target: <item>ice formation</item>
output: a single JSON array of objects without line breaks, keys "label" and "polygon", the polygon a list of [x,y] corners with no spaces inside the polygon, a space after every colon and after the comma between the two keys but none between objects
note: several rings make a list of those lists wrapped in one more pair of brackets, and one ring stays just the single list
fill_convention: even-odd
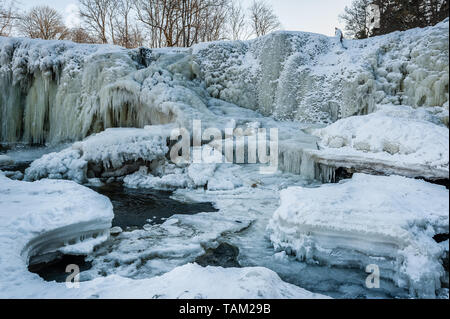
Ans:
[{"label": "ice formation", "polygon": [[434,27],[405,31],[360,41],[347,41],[348,50],[343,50],[335,38],[300,32],[277,32],[261,38],[245,42],[216,42],[196,45],[193,49],[148,50],[144,48],[129,50],[113,46],[81,45],[63,41],[47,41],[23,39],[0,38],[0,112],[1,120],[0,141],[37,143],[79,140],[89,135],[111,127],[143,127],[147,125],[173,122],[188,127],[191,119],[212,120],[208,104],[211,96],[281,119],[297,120],[303,122],[328,123],[344,117],[372,112],[375,104],[404,104],[416,107],[423,106],[448,108],[448,19]]},{"label": "ice formation", "polygon": [[70,147],[60,152],[50,153],[35,161],[31,165],[25,172],[25,180],[32,181],[45,178],[56,179],[69,179],[82,183],[87,182],[88,178],[94,178],[99,177],[108,178],[122,176],[138,171],[140,164],[156,162],[164,158],[168,151],[167,138],[170,134],[170,126],[150,126],[143,129],[131,128],[112,128],[91,136],[83,141],[75,143]]},{"label": "ice formation", "polygon": [[184,119],[193,117],[200,118],[207,117],[208,111],[205,104],[206,93],[194,79],[193,63],[186,52],[179,50],[170,51],[141,49],[127,50],[119,47],[96,45],[81,45],[63,41],[47,41],[24,39],[0,38],[0,88],[2,92],[0,100],[0,109],[1,121],[0,140],[10,142],[23,141],[29,143],[59,142],[79,140],[91,134],[100,132],[110,127],[142,127],[146,125],[178,122],[184,126]]},{"label": "ice formation", "polygon": [[45,261],[45,256],[54,251],[75,254],[86,254],[92,251],[92,247],[107,239],[113,216],[112,206],[109,200],[93,191],[69,181],[59,181],[45,180],[32,183],[9,180],[0,173],[0,246],[2,257],[0,261],[0,297],[7,298],[309,298],[327,298],[282,281],[273,271],[261,267],[230,269],[225,269],[218,267],[208,267],[204,268],[194,264],[188,264],[177,268],[162,276],[139,280],[133,280],[114,275],[80,283],[79,289],[68,289],[65,283],[46,282],[37,275],[29,272],[27,266],[30,257],[36,255]]},{"label": "ice formation", "polygon": [[365,116],[355,116],[340,120],[325,128],[313,132],[321,138],[320,150],[308,151],[314,161],[325,166],[349,168],[361,172],[389,174],[398,174],[411,177],[422,177],[436,180],[449,178],[449,131],[447,127],[439,123],[440,119],[427,110],[413,108],[406,106],[400,106],[388,105],[373,113]]},{"label": "ice formation", "polygon": [[55,181],[45,180],[32,183],[11,180],[0,174],[0,232],[2,257],[0,261],[1,274],[0,279],[2,283],[0,295],[5,296],[8,292],[7,285],[13,285],[19,280],[25,283],[29,280],[35,280],[34,275],[28,272],[27,265],[30,257],[37,256],[43,260],[63,249],[67,252],[74,253],[86,253],[93,248],[94,243],[99,244],[107,239],[113,216],[113,208],[109,200],[91,190],[70,181]]},{"label": "ice formation", "polygon": [[448,56],[448,19],[434,27],[398,32],[365,40],[346,41],[347,50],[344,50],[337,39],[310,33],[286,32],[279,32],[248,42],[219,42],[199,45],[194,48],[195,61],[199,64],[209,92],[213,96],[247,108],[256,109],[265,115],[271,115],[279,119],[292,119],[304,122],[331,122],[344,117],[372,112],[376,104],[403,104],[415,107],[424,106],[448,108],[448,85],[449,81]]},{"label": "ice formation", "polygon": [[441,280],[445,281],[445,272],[443,266],[443,259],[448,247],[437,243],[433,238],[436,234],[449,234],[449,205],[448,200],[449,192],[443,187],[412,179],[396,176],[387,177],[355,174],[351,180],[346,180],[338,184],[329,184],[316,188],[292,187],[281,192],[281,206],[274,214],[268,226],[271,240],[277,251],[285,251],[296,256],[300,260],[332,266],[363,269],[372,264],[379,266],[382,281],[391,279],[397,286],[409,289],[412,296],[427,298],[435,298],[435,292],[441,288]]}]

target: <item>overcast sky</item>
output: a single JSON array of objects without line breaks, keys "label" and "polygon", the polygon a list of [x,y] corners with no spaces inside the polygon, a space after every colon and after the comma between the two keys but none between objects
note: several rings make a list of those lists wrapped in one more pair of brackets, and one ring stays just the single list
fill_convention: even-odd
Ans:
[{"label": "overcast sky", "polygon": [[[342,27],[338,19],[338,15],[343,12],[345,6],[350,4],[352,0],[268,0],[273,6],[274,10],[279,17],[283,25],[283,30],[296,31],[305,31],[319,33],[329,35],[334,35],[334,27],[338,26]],[[19,0],[21,4],[20,7],[23,9],[27,9],[33,6],[45,4],[52,6],[62,13],[68,25],[73,26],[77,21],[77,0]],[[242,0],[243,3],[248,4],[253,0]]]}]

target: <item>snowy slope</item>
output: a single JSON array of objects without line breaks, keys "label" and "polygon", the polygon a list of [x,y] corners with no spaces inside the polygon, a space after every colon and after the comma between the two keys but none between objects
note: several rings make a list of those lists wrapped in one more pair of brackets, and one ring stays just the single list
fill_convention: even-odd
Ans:
[{"label": "snowy slope", "polygon": [[400,287],[409,289],[411,294],[423,298],[435,297],[435,290],[440,288],[445,275],[443,264],[444,252],[448,250],[448,246],[438,244],[433,238],[436,234],[449,234],[449,205],[448,200],[449,192],[443,187],[420,181],[397,176],[386,177],[355,174],[351,180],[346,180],[337,185],[331,184],[315,188],[293,187],[281,192],[281,206],[274,214],[268,226],[271,240],[276,250],[294,254],[298,259],[313,263],[318,262],[324,265],[365,269],[367,265],[374,264],[378,266],[383,280],[391,280]]}]

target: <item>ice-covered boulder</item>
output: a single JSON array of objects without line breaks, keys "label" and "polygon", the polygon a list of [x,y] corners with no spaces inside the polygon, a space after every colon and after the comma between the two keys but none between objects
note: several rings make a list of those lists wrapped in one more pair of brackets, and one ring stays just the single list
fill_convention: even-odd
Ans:
[{"label": "ice-covered boulder", "polygon": [[320,144],[321,149],[317,151],[310,151],[312,160],[317,163],[338,168],[342,167],[361,172],[404,175],[410,177],[423,177],[431,179],[449,179],[449,130],[443,124],[439,124],[439,117],[424,109],[415,109],[405,106],[395,106],[391,105],[382,107],[377,112],[364,116],[355,116],[340,120],[325,128],[313,131],[321,140]]},{"label": "ice-covered boulder", "polygon": [[300,260],[332,266],[363,269],[370,265],[376,265],[379,269],[382,280],[391,280],[398,286],[409,290],[412,296],[429,298],[435,296],[435,291],[441,287],[441,280],[445,281],[445,271],[443,265],[443,260],[448,247],[438,243],[432,238],[439,234],[449,234],[449,192],[443,187],[417,180],[396,176],[387,177],[355,174],[351,180],[345,180],[338,184],[324,185],[318,188],[292,187],[281,192],[281,206],[274,214],[268,226],[271,241],[277,251],[285,251],[296,256]]},{"label": "ice-covered boulder", "polygon": [[123,176],[137,171],[142,164],[164,159],[168,151],[167,139],[170,134],[171,126],[150,126],[144,129],[122,128],[113,128],[89,137],[83,141],[75,143],[70,147],[60,152],[47,154],[32,163],[25,173],[25,180],[32,181],[46,178],[55,179],[68,179],[83,183],[89,178],[101,177],[106,178]]}]

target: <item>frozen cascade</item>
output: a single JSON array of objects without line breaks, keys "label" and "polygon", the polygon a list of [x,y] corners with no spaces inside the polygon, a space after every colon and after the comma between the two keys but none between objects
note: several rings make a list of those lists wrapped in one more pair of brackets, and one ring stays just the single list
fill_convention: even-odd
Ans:
[{"label": "frozen cascade", "polygon": [[70,141],[78,140],[111,127],[143,127],[147,125],[176,122],[186,127],[190,118],[204,118],[209,114],[206,105],[206,93],[196,81],[191,81],[197,76],[193,73],[192,62],[187,52],[173,50],[167,53],[145,49],[127,50],[119,47],[99,45],[82,45],[64,41],[49,41],[8,38],[0,38],[0,89],[2,93],[0,100],[0,141],[35,143]]},{"label": "frozen cascade", "polygon": [[[411,105],[415,108],[420,106],[441,107],[448,110],[448,85],[449,79],[448,56],[448,19],[436,26],[423,29],[416,29],[363,40],[346,40],[346,51],[336,39],[314,34],[301,32],[277,32],[258,39],[246,42],[219,42],[200,44],[194,48],[195,61],[200,65],[208,90],[213,96],[244,107],[258,110],[265,115],[271,115],[278,119],[287,119],[308,122],[329,123],[348,116],[371,113],[377,104]],[[448,114],[445,120],[448,124]]]},{"label": "frozen cascade", "polygon": [[211,96],[279,119],[315,123],[329,123],[348,116],[371,113],[377,104],[404,104],[416,107],[424,106],[448,108],[448,19],[434,27],[391,34],[360,41],[347,41],[348,50],[341,49],[334,38],[303,32],[277,32],[261,38],[244,42],[217,42],[200,44],[191,49],[141,49],[127,50],[119,47],[103,45],[82,45],[64,41],[49,41],[8,38],[0,38],[0,120],[1,124],[0,141],[37,143],[79,140],[110,127],[143,127],[147,125],[175,122],[188,127],[192,118],[205,119],[211,116],[207,106]]}]

